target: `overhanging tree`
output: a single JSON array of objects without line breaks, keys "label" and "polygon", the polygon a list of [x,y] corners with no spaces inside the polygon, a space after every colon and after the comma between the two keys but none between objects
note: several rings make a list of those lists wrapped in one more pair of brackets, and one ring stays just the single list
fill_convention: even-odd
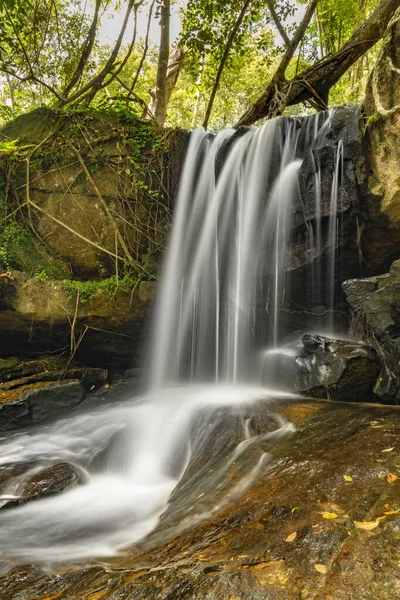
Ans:
[{"label": "overhanging tree", "polygon": [[329,92],[332,87],[357,60],[362,56],[382,38],[389,22],[400,4],[400,0],[382,0],[367,20],[361,24],[347,42],[337,51],[323,58],[301,72],[290,80],[286,80],[286,70],[304,34],[317,5],[317,0],[311,0],[304,18],[288,46],[276,72],[263,94],[239,120],[236,126],[250,125],[265,117],[270,118],[281,114],[287,106],[296,104],[309,100],[318,109],[327,108]]}]

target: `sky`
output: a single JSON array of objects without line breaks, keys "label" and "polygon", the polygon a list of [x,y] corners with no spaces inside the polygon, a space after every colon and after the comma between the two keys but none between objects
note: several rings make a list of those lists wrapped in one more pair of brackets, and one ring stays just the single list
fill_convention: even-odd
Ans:
[{"label": "sky", "polygon": [[[117,12],[113,10],[108,10],[102,19],[99,34],[100,41],[105,44],[112,44],[117,38],[124,20],[125,10],[123,9]],[[181,30],[181,26],[179,13],[180,9],[186,5],[187,0],[176,0],[171,3],[171,16],[170,33],[171,45],[176,40]],[[148,0],[145,4],[143,11],[138,13],[138,22],[137,27],[138,35],[138,39],[145,37],[147,26],[147,17],[150,1]],[[150,31],[150,39],[153,43],[158,44],[160,35],[159,26],[159,20],[154,19],[154,10]],[[304,15],[305,9],[305,5],[299,5],[294,17],[288,18],[288,24],[295,22],[299,22]],[[81,0],[83,9],[85,7],[88,14],[93,15],[94,4],[93,0]],[[125,42],[129,42],[131,38],[133,25],[127,28],[125,36]],[[279,45],[283,42],[280,36],[276,31],[276,40]],[[121,3],[126,6],[125,2]]]},{"label": "sky", "polygon": [[[113,43],[117,38],[124,20],[125,10],[116,12],[110,9],[106,14],[102,19],[99,36],[102,43]],[[171,10],[171,44],[177,37],[181,28],[179,13],[179,8],[185,4],[187,0],[179,0],[173,3]],[[138,38],[144,38],[146,34],[147,24],[147,14],[149,5],[146,1],[143,11],[138,14]],[[153,18],[150,30],[150,38],[154,43],[158,43],[160,34],[159,29],[159,21]],[[93,0],[82,0],[82,4],[88,14],[93,15]],[[127,31],[125,37],[126,43],[131,38],[132,26]]]}]

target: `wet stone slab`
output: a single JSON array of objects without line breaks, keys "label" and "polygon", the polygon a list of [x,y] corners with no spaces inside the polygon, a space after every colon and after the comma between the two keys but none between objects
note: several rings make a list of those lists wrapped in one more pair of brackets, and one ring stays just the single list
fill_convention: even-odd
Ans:
[{"label": "wet stone slab", "polygon": [[[272,459],[263,475],[238,501],[213,514],[211,518],[162,542],[163,522],[146,544],[130,549],[118,558],[61,568],[48,573],[38,566],[17,566],[0,578],[0,599],[5,600],[309,600],[394,600],[400,596],[400,410],[390,407],[314,402],[283,404],[279,411],[296,424],[297,433],[269,449]],[[229,475],[235,482],[234,468]]]}]

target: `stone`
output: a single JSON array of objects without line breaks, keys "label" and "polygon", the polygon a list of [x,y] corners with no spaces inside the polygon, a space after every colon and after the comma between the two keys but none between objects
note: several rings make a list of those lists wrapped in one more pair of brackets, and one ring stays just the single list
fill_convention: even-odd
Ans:
[{"label": "stone", "polygon": [[272,352],[267,354],[264,370],[264,382],[289,392],[299,392],[306,395],[318,398],[326,398],[345,401],[379,401],[374,391],[381,367],[381,363],[374,348],[363,343],[354,341],[334,339],[318,335],[307,334],[302,337],[301,345],[297,344],[285,350]]},{"label": "stone", "polygon": [[338,340],[316,335],[305,335],[302,339],[304,349],[296,359],[295,390],[316,397],[326,397],[337,400],[366,401],[374,399],[373,389],[376,383],[381,366],[375,350],[371,347],[359,342],[343,340]]},{"label": "stone", "polygon": [[84,390],[78,380],[68,380],[60,382],[42,382],[31,384],[7,391],[0,391],[0,432],[15,430],[24,427],[37,424],[57,417],[64,412],[67,412],[81,403],[84,396]]},{"label": "stone", "polygon": [[375,346],[382,358],[384,365],[374,392],[385,402],[400,403],[400,370],[399,366],[400,360],[400,259],[392,264],[389,273],[380,276],[363,279],[354,279],[343,282],[343,288],[344,292],[353,312],[351,321],[352,333],[361,337],[371,344]]},{"label": "stone", "polygon": [[[80,476],[74,467],[67,463],[61,463],[45,468],[39,470],[30,464],[21,463],[13,466],[0,467],[0,509],[9,509],[43,497],[58,494],[75,485],[79,482]],[[6,499],[6,496],[14,496],[15,498]]]}]

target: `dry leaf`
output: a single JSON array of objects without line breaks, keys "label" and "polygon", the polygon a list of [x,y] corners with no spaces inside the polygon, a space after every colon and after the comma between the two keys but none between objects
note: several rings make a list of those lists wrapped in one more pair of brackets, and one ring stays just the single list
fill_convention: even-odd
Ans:
[{"label": "dry leaf", "polygon": [[370,427],[373,429],[383,428],[382,427],[382,425],[374,425]]},{"label": "dry leaf", "polygon": [[262,562],[252,566],[256,569],[263,569],[267,567],[272,566],[273,563],[277,561],[272,561],[268,562]]},{"label": "dry leaf", "polygon": [[388,473],[386,477],[388,483],[392,483],[398,479],[398,476],[394,474],[390,473]]},{"label": "dry leaf", "polygon": [[384,449],[381,451],[382,453],[391,452],[394,450],[394,447],[390,447],[392,448],[388,448]]},{"label": "dry leaf", "polygon": [[385,512],[383,513],[386,515],[391,515],[398,514],[400,511],[400,509],[396,510],[393,510]]},{"label": "dry leaf", "polygon": [[297,536],[297,532],[294,532],[288,536],[285,540],[285,542],[289,543],[294,541],[295,540]]},{"label": "dry leaf", "polygon": [[320,573],[325,574],[327,573],[327,570],[325,566],[321,564],[315,564],[314,566],[316,570]]},{"label": "dry leaf", "polygon": [[336,513],[332,512],[323,512],[321,513],[320,513],[324,519],[335,519],[339,516]]},{"label": "dry leaf", "polygon": [[385,504],[384,507],[385,508],[389,508],[390,505],[389,504]]},{"label": "dry leaf", "polygon": [[352,477],[348,475],[344,475],[343,477],[345,481],[349,482],[353,481]]},{"label": "dry leaf", "polygon": [[371,530],[379,526],[380,522],[383,518],[379,518],[374,521],[369,522],[367,521],[355,521],[354,523],[355,527],[360,529],[367,530]]}]

